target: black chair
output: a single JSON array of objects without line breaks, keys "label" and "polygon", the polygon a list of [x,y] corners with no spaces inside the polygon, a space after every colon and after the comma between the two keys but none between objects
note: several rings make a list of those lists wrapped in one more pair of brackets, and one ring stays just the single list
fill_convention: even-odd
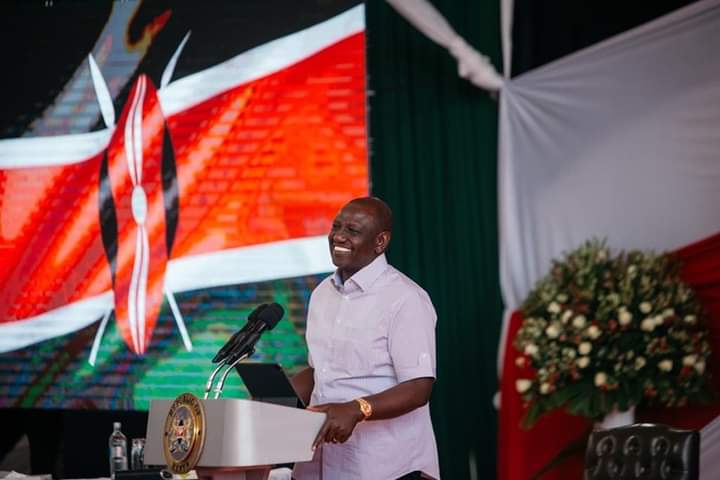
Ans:
[{"label": "black chair", "polygon": [[584,480],[624,480],[637,479],[660,480],[699,480],[699,458],[700,432],[675,429],[663,425],[651,424],[635,424],[614,429],[593,431],[589,438],[585,457]]}]

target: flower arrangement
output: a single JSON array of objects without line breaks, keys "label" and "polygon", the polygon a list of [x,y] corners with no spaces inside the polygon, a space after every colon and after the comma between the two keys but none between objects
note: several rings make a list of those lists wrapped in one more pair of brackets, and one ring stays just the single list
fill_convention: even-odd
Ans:
[{"label": "flower arrangement", "polygon": [[553,263],[550,273],[539,281],[522,305],[523,322],[514,340],[514,346],[520,352],[515,363],[529,375],[516,381],[516,388],[528,406],[523,424],[530,427],[541,415],[558,408],[564,408],[570,413],[598,420],[614,410],[624,411],[641,403],[668,406],[682,406],[689,402],[703,403],[713,399],[707,368],[710,352],[703,311],[692,291],[679,277],[680,262],[672,256],[638,251],[620,252],[613,256],[605,241],[593,239]]}]

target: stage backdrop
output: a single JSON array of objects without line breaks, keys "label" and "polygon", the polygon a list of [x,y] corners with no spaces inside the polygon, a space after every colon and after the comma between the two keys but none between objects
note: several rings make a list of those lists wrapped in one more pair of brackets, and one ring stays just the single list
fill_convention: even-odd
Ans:
[{"label": "stage backdrop", "polygon": [[[368,193],[365,110],[364,7],[356,1],[306,2],[260,0],[214,2],[199,9],[199,2],[13,2],[0,7],[0,44],[5,45],[0,138],[0,407],[146,409],[151,398],[172,398],[185,390],[200,394],[211,369],[210,359],[258,303],[277,301],[287,309],[285,319],[257,345],[256,360],[277,361],[289,369],[305,364],[304,321],[309,293],[331,267],[325,235],[338,208],[348,199]],[[239,379],[230,377],[225,396],[240,397],[247,395]]]},{"label": "stage backdrop", "polygon": [[[710,340],[715,353],[709,370],[717,380],[720,333],[719,261],[720,255],[720,191],[717,187],[720,171],[720,61],[714,50],[720,43],[720,0],[702,0],[603,42],[516,77],[503,88],[500,111],[499,182],[501,247],[500,268],[503,297],[509,313],[517,310],[535,283],[550,270],[551,260],[575,248],[591,237],[606,238],[611,248],[674,251],[684,261],[682,276],[696,291],[709,314]],[[584,419],[557,412],[543,419],[527,432],[518,427],[525,408],[514,385],[521,372],[514,364],[516,355],[511,342],[522,318],[516,313],[506,325],[505,348],[499,435],[499,479],[528,479],[589,427]],[[702,408],[638,410],[636,419],[698,429],[718,415],[717,405]],[[580,478],[583,460],[579,454],[543,478],[552,479]]]}]

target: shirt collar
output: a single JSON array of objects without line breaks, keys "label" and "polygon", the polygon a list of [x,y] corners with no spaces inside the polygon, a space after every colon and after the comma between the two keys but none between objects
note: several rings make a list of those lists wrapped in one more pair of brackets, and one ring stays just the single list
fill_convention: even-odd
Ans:
[{"label": "shirt collar", "polygon": [[[367,291],[382,273],[384,272],[388,265],[385,254],[383,253],[377,257],[369,264],[361,269],[349,278],[345,283],[352,281],[363,291]],[[335,289],[342,290],[344,286],[339,270],[336,270],[332,279]]]}]

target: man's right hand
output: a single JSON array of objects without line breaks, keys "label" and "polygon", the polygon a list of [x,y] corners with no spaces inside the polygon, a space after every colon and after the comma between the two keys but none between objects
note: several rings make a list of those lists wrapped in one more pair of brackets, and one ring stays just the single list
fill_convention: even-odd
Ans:
[{"label": "man's right hand", "polygon": [[313,450],[323,443],[343,443],[348,440],[357,424],[365,418],[356,401],[341,403],[332,403],[319,405],[308,407],[309,411],[322,412],[326,413],[326,418],[324,423],[316,437],[313,443]]}]

